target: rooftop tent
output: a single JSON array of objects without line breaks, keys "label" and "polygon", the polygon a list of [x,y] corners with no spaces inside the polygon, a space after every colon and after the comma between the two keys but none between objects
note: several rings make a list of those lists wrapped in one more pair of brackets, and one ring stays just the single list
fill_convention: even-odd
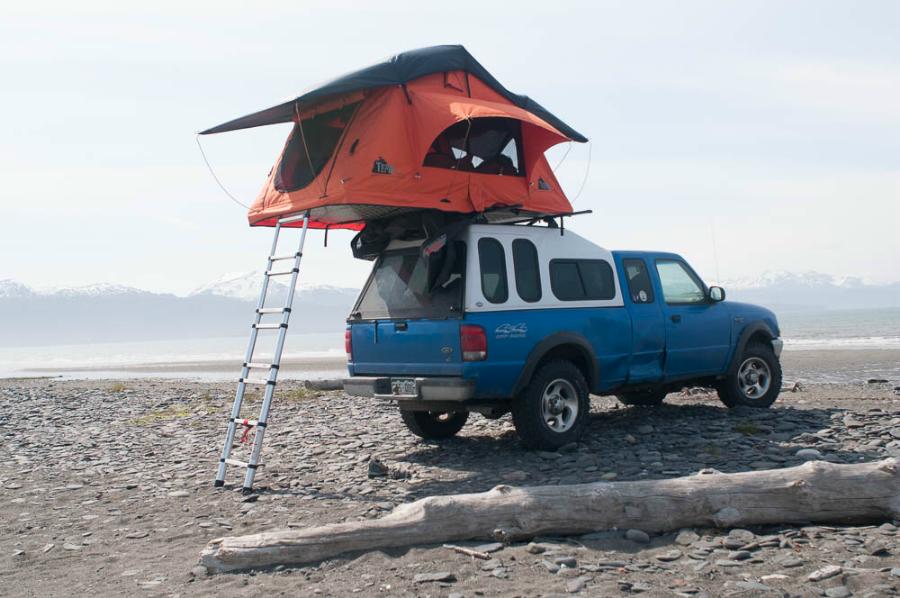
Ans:
[{"label": "rooftop tent", "polygon": [[250,225],[273,225],[278,217],[310,209],[312,226],[361,229],[365,221],[419,209],[478,214],[490,209],[495,220],[513,216],[570,213],[572,209],[543,154],[550,146],[567,141],[586,142],[586,138],[527,97],[510,93],[461,46],[438,46],[399,54],[387,61],[347,75],[289,101],[201,132],[209,134],[278,123],[295,123],[283,150],[249,213]]}]

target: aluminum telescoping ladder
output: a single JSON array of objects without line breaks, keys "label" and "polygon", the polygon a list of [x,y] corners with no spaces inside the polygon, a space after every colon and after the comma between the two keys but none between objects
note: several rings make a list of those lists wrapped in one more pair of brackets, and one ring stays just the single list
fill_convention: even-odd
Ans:
[{"label": "aluminum telescoping ladder", "polygon": [[[247,468],[242,490],[246,494],[251,493],[255,474],[260,462],[263,439],[267,424],[286,336],[303,249],[309,222],[309,211],[299,215],[284,217],[277,221],[253,323],[251,328],[247,350],[236,392],[215,481],[216,488],[224,485],[226,466],[231,465]],[[263,385],[265,389],[258,420],[240,419],[240,413],[247,385]],[[298,247],[294,254],[276,255],[280,233],[283,225],[303,220]],[[271,363],[253,361],[259,330],[277,330],[277,338]],[[230,457],[238,424],[254,430],[249,460],[245,462]],[[270,279],[278,276],[291,276],[284,307],[265,307]],[[293,260],[292,270],[274,271],[273,266],[276,262]],[[263,317],[268,314],[281,314],[281,321],[274,323],[262,323]],[[252,377],[251,372],[255,370],[268,370],[267,377]]]}]

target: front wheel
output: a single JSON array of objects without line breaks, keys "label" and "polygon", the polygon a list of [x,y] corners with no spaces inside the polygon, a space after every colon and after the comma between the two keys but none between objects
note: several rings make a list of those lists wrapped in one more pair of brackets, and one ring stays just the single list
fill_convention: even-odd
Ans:
[{"label": "front wheel", "polygon": [[460,431],[468,419],[468,412],[437,412],[401,410],[401,417],[407,428],[414,434],[424,439],[440,439],[452,437]]},{"label": "front wheel", "polygon": [[768,408],[774,403],[780,392],[782,381],[781,365],[772,348],[768,344],[754,343],[746,347],[735,372],[729,374],[720,384],[717,389],[720,400],[728,407],[743,406],[761,408]]},{"label": "front wheel", "polygon": [[512,412],[513,420],[518,436],[526,447],[534,449],[555,450],[565,445],[579,440],[587,424],[590,406],[588,388],[584,376],[575,365],[567,361],[553,361],[541,367],[521,394],[513,399]]}]

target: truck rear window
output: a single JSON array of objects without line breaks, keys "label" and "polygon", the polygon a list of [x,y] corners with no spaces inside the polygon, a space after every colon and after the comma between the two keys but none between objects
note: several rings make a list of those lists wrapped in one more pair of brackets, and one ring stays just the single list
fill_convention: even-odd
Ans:
[{"label": "truck rear window", "polygon": [[[410,318],[426,318],[437,319],[460,316],[462,311],[463,276],[465,269],[465,243],[456,241],[453,253],[445,249],[443,259],[437,260],[423,257],[420,248],[413,248],[387,252],[379,258],[351,316],[360,319]],[[448,258],[452,264],[445,263]]]}]

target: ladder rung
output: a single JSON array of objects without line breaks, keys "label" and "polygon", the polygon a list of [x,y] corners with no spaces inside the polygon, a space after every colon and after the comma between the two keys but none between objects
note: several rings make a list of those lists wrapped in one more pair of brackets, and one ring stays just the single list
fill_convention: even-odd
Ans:
[{"label": "ladder rung", "polygon": [[271,277],[290,275],[299,272],[299,268],[295,268],[288,271],[278,272],[274,272],[268,269],[265,273],[266,276]]},{"label": "ladder rung", "polygon": [[[258,420],[252,419],[236,419],[234,423],[245,426],[258,426]],[[264,425],[260,427],[265,427]]]},{"label": "ladder rung", "polygon": [[273,329],[286,328],[289,326],[285,323],[256,323],[251,326],[257,329]]},{"label": "ladder rung", "polygon": [[261,308],[257,309],[257,314],[264,314],[285,313],[289,313],[292,309],[288,307],[283,307],[281,308]]},{"label": "ladder rung", "polygon": [[240,378],[239,381],[245,384],[264,385],[270,384],[275,385],[276,381],[272,380],[253,378]]},{"label": "ladder rung", "polygon": [[278,261],[288,260],[297,258],[302,257],[302,252],[297,252],[293,254],[278,255],[276,256],[269,256],[269,260],[273,262]]},{"label": "ladder rung", "polygon": [[267,363],[254,362],[244,363],[245,367],[252,369],[270,369],[274,368],[277,369],[279,365]]},{"label": "ladder rung", "polygon": [[279,224],[286,224],[303,220],[306,216],[306,214],[299,214],[301,215],[289,216],[280,218],[278,221]]}]

